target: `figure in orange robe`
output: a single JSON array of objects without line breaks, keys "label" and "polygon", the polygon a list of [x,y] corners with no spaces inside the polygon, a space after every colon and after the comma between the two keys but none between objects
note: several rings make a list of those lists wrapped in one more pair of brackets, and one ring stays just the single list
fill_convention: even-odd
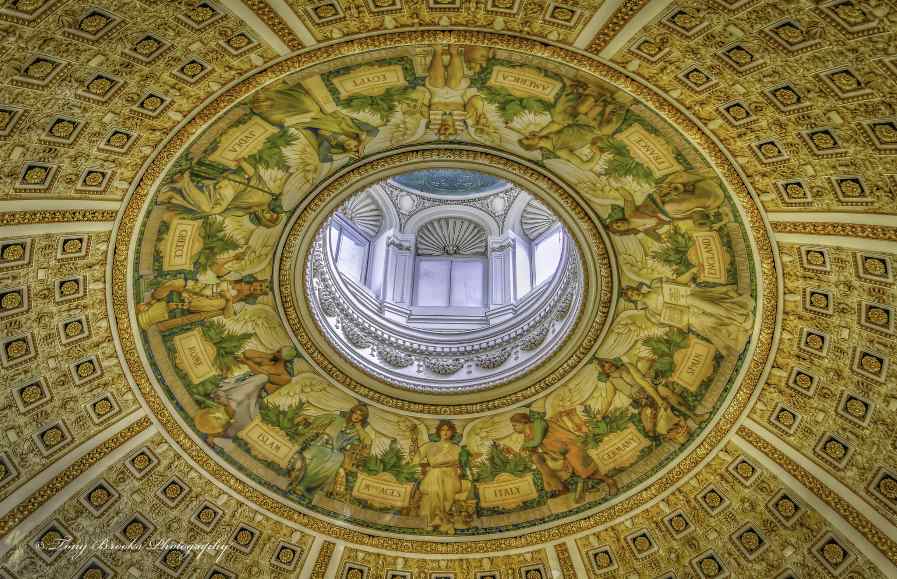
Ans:
[{"label": "figure in orange robe", "polygon": [[[522,448],[532,453],[533,461],[542,475],[544,486],[547,491],[559,491],[563,494],[569,491],[563,479],[568,479],[570,471],[582,479],[590,479],[601,480],[607,484],[609,494],[616,494],[618,488],[614,480],[599,471],[597,464],[586,451],[579,436],[555,421],[549,421],[538,415],[532,416],[526,413],[519,413],[512,416],[510,420],[515,431],[524,435]],[[564,466],[559,472],[549,464],[549,460],[554,462],[563,459]],[[581,495],[581,488],[576,493]]]}]

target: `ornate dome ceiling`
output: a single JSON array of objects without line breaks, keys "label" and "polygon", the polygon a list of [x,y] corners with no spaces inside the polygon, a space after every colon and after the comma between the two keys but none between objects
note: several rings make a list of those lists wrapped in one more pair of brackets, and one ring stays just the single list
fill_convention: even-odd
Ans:
[{"label": "ornate dome ceiling", "polygon": [[897,453],[893,438],[895,319],[897,92],[897,7],[887,2],[649,1],[272,1],[174,2],[7,1],[0,10],[6,60],[0,103],[0,145],[4,154],[0,208],[0,378],[5,387],[0,452],[0,575],[353,578],[806,577],[815,574],[857,578],[897,576]]}]

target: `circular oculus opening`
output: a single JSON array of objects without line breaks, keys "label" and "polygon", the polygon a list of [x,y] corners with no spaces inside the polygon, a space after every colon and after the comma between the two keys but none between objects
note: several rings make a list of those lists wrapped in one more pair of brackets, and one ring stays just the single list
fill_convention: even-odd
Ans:
[{"label": "circular oculus opening", "polygon": [[581,262],[571,235],[556,215],[529,192],[496,176],[469,169],[437,168],[409,171],[371,185],[344,202],[319,229],[306,266],[306,284],[311,310],[326,339],[347,359],[366,372],[398,387],[431,393],[479,390],[513,379],[551,356],[572,328],[582,299],[583,283]]}]

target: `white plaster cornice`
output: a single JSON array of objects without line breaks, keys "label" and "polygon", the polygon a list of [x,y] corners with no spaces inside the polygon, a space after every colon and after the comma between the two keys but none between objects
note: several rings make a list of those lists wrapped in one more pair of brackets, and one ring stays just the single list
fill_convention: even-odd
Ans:
[{"label": "white plaster cornice", "polygon": [[893,241],[852,237],[845,236],[787,233],[776,232],[774,236],[777,243],[782,244],[811,245],[834,247],[856,250],[890,253],[897,253],[897,242]]},{"label": "white plaster cornice", "polygon": [[223,6],[248,25],[259,38],[271,46],[271,47],[279,56],[288,55],[291,51],[281,39],[250,9],[240,0],[220,0]]},{"label": "white plaster cornice", "polygon": [[113,229],[114,222],[110,221],[99,221],[95,222],[79,221],[70,221],[72,222],[50,223],[36,223],[32,224],[0,226],[0,239],[4,239],[28,236],[63,233],[89,233],[109,231]]},{"label": "white plaster cornice", "polygon": [[851,212],[794,212],[768,211],[767,215],[769,222],[793,222],[816,223],[835,223],[892,226],[897,225],[897,216],[890,214]]},{"label": "white plaster cornice", "polygon": [[310,47],[318,44],[318,40],[316,39],[298,16],[284,0],[267,0],[269,4],[293,31],[305,47]]},{"label": "white plaster cornice", "polygon": [[107,201],[97,200],[65,199],[23,199],[21,200],[10,200],[0,201],[0,213],[8,213],[24,211],[51,211],[84,210],[118,211],[122,205],[122,201],[118,200]]},{"label": "white plaster cornice", "polygon": [[586,49],[594,38],[611,16],[623,2],[623,0],[606,0],[592,16],[589,21],[574,41],[573,46],[579,49]]},{"label": "white plaster cornice", "polygon": [[[106,455],[91,466],[57,492],[48,500],[23,520],[7,535],[0,542],[0,560],[4,556],[50,515],[59,510],[66,501],[82,490],[86,483],[96,478],[107,469],[157,433],[157,427],[153,424]],[[75,463],[84,455],[133,424],[145,415],[144,409],[140,408],[84,442],[47,467],[0,502],[0,516],[4,516],[26,500],[35,492]]]},{"label": "white plaster cornice", "polygon": [[672,0],[650,0],[610,41],[599,54],[599,56],[606,59],[610,59],[631,40],[644,29],[645,26],[652,21],[665,10],[672,2]]},{"label": "white plaster cornice", "polygon": [[568,538],[565,542],[574,568],[578,577],[590,577],[591,575],[587,567],[588,564],[583,559],[580,551],[577,545],[576,540],[572,538]]}]

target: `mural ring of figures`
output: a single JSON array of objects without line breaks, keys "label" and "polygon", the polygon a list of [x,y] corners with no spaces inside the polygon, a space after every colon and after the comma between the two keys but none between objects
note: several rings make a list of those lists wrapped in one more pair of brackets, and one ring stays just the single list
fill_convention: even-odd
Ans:
[{"label": "mural ring of figures", "polygon": [[[730,404],[748,399],[739,381],[759,334],[761,290],[752,226],[727,185],[701,151],[645,101],[604,80],[535,55],[491,46],[405,45],[273,79],[217,115],[178,154],[141,208],[141,221],[133,227],[129,299],[132,332],[143,361],[131,365],[150,407],[180,448],[237,492],[259,503],[272,496],[294,521],[310,516],[378,535],[474,538],[554,525],[594,514],[637,493],[660,492],[657,481],[707,441]],[[353,322],[325,278],[336,273],[364,286],[370,261],[357,259],[353,244],[421,199],[399,202],[400,192],[419,188],[420,178],[392,178],[399,173],[437,167],[475,169],[540,197],[521,207],[520,225],[555,219],[567,226],[570,254],[544,277],[559,283],[551,298],[568,299],[572,328],[542,366],[490,389],[440,395],[431,388],[470,377],[470,358],[439,356],[429,366]],[[422,222],[413,241],[399,231],[368,249],[395,261],[453,256],[512,255],[502,239],[469,229],[477,221],[458,206],[475,206],[476,191],[433,220]],[[331,328],[341,341],[394,369],[413,369],[380,378],[370,369],[347,363],[325,334]],[[395,216],[372,216],[366,190],[394,187]],[[440,294],[438,307],[472,307],[467,298],[507,305],[475,290]],[[382,284],[375,291],[390,292],[394,304],[415,306],[413,291]],[[423,313],[405,327],[432,329]],[[493,199],[495,214],[511,210]],[[384,319],[407,314],[386,308]]]}]

